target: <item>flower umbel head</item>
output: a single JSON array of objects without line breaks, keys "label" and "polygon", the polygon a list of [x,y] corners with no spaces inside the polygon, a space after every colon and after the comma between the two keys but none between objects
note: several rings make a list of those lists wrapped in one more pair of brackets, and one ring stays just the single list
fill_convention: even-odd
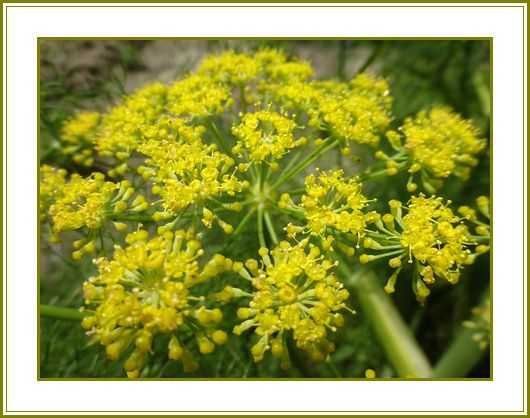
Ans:
[{"label": "flower umbel head", "polygon": [[340,140],[346,146],[351,142],[376,146],[379,142],[380,137],[390,123],[390,107],[392,102],[389,92],[388,84],[383,80],[376,79],[365,74],[360,74],[347,85],[339,83],[335,84],[323,84],[317,85],[321,93],[314,106],[309,112],[311,126],[328,130],[332,136]]},{"label": "flower umbel head", "polygon": [[174,115],[191,119],[205,117],[223,112],[232,102],[231,94],[229,89],[210,77],[196,74],[177,81],[168,88],[168,103],[167,110]]},{"label": "flower umbel head", "polygon": [[303,138],[296,139],[294,135],[296,124],[294,120],[287,116],[273,111],[266,110],[244,114],[240,124],[233,127],[232,131],[238,140],[238,142],[233,150],[236,155],[247,155],[249,161],[260,163],[266,160],[276,160],[281,158],[291,149],[306,144],[307,140]]},{"label": "flower umbel head", "polygon": [[397,151],[396,155],[388,156],[380,150],[375,157],[385,160],[390,174],[395,174],[401,169],[407,168],[410,176],[407,186],[408,192],[413,192],[418,188],[414,180],[417,173],[421,173],[421,181],[425,190],[433,194],[442,184],[443,180],[452,174],[463,179],[468,179],[471,168],[478,164],[477,155],[486,147],[486,141],[480,137],[480,133],[470,120],[464,119],[447,107],[434,107],[430,110],[419,112],[415,117],[405,119],[404,123],[400,130],[401,134],[395,131],[388,131],[386,135],[393,149]]},{"label": "flower umbel head", "polygon": [[198,70],[198,74],[205,75],[219,82],[237,85],[251,81],[258,75],[260,68],[259,63],[249,55],[232,51],[228,51],[217,55],[212,55],[203,60]]},{"label": "flower umbel head", "polygon": [[76,241],[73,246],[78,250],[73,253],[74,259],[80,259],[83,254],[95,252],[95,244],[96,232],[102,228],[106,222],[121,214],[141,212],[148,208],[148,204],[142,195],[134,196],[135,192],[129,181],[125,180],[119,183],[105,181],[105,176],[100,173],[94,173],[85,178],[75,174],[71,176],[70,180],[63,185],[57,195],[55,202],[51,205],[48,211],[52,226],[52,232],[57,235],[65,231],[85,230],[88,239]]},{"label": "flower umbel head", "polygon": [[430,293],[428,286],[434,284],[437,279],[443,279],[453,284],[458,282],[462,270],[465,265],[474,262],[474,255],[471,250],[477,243],[473,241],[467,226],[462,223],[460,218],[448,207],[450,202],[445,203],[442,198],[433,196],[428,198],[422,195],[418,195],[411,198],[405,208],[397,199],[389,202],[391,213],[384,214],[375,224],[378,230],[368,234],[363,243],[365,249],[377,251],[376,255],[370,255],[366,253],[360,256],[360,262],[365,263],[382,258],[389,258],[388,264],[396,270],[389,280],[385,288],[388,293],[393,293],[397,275],[405,264],[412,264],[415,269],[413,288],[418,300],[422,303]]},{"label": "flower umbel head", "polygon": [[[293,237],[298,233],[306,232],[319,237],[326,243],[336,235],[341,239],[348,237],[358,242],[364,235],[365,226],[370,222],[371,215],[363,212],[369,201],[363,194],[360,182],[354,178],[346,178],[342,170],[319,171],[316,175],[308,175],[305,180],[305,192],[301,198],[301,202],[297,205],[291,200],[288,194],[284,194],[280,199],[279,206],[288,210],[294,210],[302,213],[306,221],[306,225],[302,227],[297,227],[291,224],[286,227],[287,234]],[[347,252],[353,255],[353,248],[350,247]],[[338,240],[337,245],[346,248]]]},{"label": "flower umbel head", "polygon": [[75,230],[85,227],[89,229],[97,229],[101,227],[110,209],[109,205],[115,192],[119,186],[115,183],[105,181],[104,175],[100,173],[95,173],[86,178],[74,174],[63,188],[61,196],[50,208],[50,214],[53,224],[53,228],[56,233],[68,230]]},{"label": "flower umbel head", "polygon": [[478,164],[475,155],[484,149],[485,141],[479,137],[479,130],[469,121],[463,119],[448,108],[436,107],[427,112],[422,110],[416,117],[405,120],[402,130],[405,137],[405,149],[410,153],[412,160],[427,170],[435,177],[447,177],[452,173],[458,176],[466,178],[469,174],[469,167]]},{"label": "flower umbel head", "polygon": [[210,199],[225,195],[233,197],[248,186],[247,182],[238,178],[233,159],[225,154],[217,150],[216,145],[203,143],[202,138],[203,128],[191,126],[181,119],[165,118],[157,124],[156,135],[140,146],[138,151],[147,158],[138,171],[145,179],[153,182],[152,192],[161,197],[162,211],[158,212],[162,218],[174,216],[191,205],[207,206]]},{"label": "flower umbel head", "polygon": [[173,360],[182,360],[185,371],[194,371],[198,366],[186,343],[190,336],[189,329],[193,329],[198,351],[203,354],[211,353],[217,345],[226,342],[226,333],[216,327],[223,317],[220,309],[207,306],[206,297],[193,295],[193,287],[232,267],[232,262],[219,254],[201,266],[199,260],[203,253],[200,242],[195,239],[191,231],[168,231],[149,240],[147,231],[139,230],[126,236],[127,247],[116,247],[112,259],[100,258],[95,260],[99,273],[84,283],[84,296],[87,307],[94,310],[94,315],[85,318],[82,324],[93,341],[104,345],[109,359],[116,360],[124,354],[128,354],[124,367],[129,377],[138,377],[152,349],[153,339],[162,334],[169,336],[168,357]]},{"label": "flower umbel head", "polygon": [[[96,138],[96,149],[103,157],[114,157],[121,161],[127,160],[143,139],[145,130],[150,128],[164,112],[166,101],[167,87],[159,83],[154,83],[144,87],[124,98],[120,104],[110,109],[108,113],[103,116],[100,130]],[[122,174],[119,169],[116,174]]]},{"label": "flower umbel head", "polygon": [[45,164],[40,166],[39,204],[39,216],[41,222],[48,218],[48,209],[62,193],[66,178],[67,173],[66,170],[53,167]]},{"label": "flower umbel head", "polygon": [[91,166],[94,161],[94,145],[101,118],[101,114],[97,112],[81,112],[66,121],[61,130],[61,141],[65,144],[61,149],[64,154],[70,156],[75,163],[86,166]]},{"label": "flower umbel head", "polygon": [[321,255],[318,247],[310,245],[305,240],[294,246],[283,240],[277,247],[270,251],[266,248],[260,248],[261,263],[253,259],[248,260],[244,263],[234,263],[233,269],[252,284],[253,292],[249,305],[238,310],[238,317],[245,321],[233,329],[238,335],[252,328],[258,337],[257,343],[252,347],[251,352],[255,361],[261,361],[266,351],[271,350],[273,355],[281,359],[283,367],[287,367],[289,362],[285,339],[291,333],[297,347],[309,353],[315,360],[324,358],[334,349],[334,345],[327,338],[329,331],[333,332],[345,322],[340,312],[347,307],[345,303],[349,296],[348,292],[331,271],[335,264]]}]

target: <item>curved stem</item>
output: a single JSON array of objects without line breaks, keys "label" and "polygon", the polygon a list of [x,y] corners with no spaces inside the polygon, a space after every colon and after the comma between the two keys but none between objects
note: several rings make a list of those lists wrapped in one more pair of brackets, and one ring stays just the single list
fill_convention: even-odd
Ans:
[{"label": "curved stem", "polygon": [[40,305],[39,309],[40,315],[51,318],[78,321],[92,314],[89,312],[81,312],[76,309],[57,306],[51,305]]},{"label": "curved stem", "polygon": [[486,350],[480,348],[479,344],[473,339],[473,335],[478,331],[472,329],[462,328],[458,335],[449,348],[443,355],[436,365],[433,371],[433,377],[440,378],[457,378],[466,377],[468,374],[484,355]]},{"label": "curved stem", "polygon": [[[480,342],[475,339],[476,334],[482,331],[476,328],[470,328],[462,325],[454,340],[451,344],[446,352],[440,358],[434,369],[434,377],[441,378],[452,378],[467,377],[469,373],[487,352],[486,347],[489,341],[485,339],[482,348]],[[481,304],[478,306],[485,306],[489,301],[489,288],[481,295]]]},{"label": "curved stem", "polygon": [[351,284],[356,292],[363,312],[368,318],[371,323],[372,328],[385,351],[389,360],[392,364],[400,377],[409,378],[432,378],[432,370],[427,358],[390,298],[383,290],[373,271],[361,270],[353,274],[343,261],[338,267],[349,279],[349,284]]}]

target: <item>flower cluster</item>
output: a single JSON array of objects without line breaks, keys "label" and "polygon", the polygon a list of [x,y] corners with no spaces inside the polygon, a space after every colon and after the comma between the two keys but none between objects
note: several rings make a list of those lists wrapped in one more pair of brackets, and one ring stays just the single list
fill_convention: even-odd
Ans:
[{"label": "flower cluster", "polygon": [[[159,83],[154,83],[141,88],[133,94],[124,98],[122,102],[103,115],[99,132],[96,138],[96,148],[99,154],[104,157],[114,157],[120,161],[126,161],[136,149],[139,143],[143,140],[146,130],[150,130],[152,126],[164,112],[166,103],[167,87]],[[113,174],[123,174],[126,169],[126,162],[113,169]]]},{"label": "flower cluster", "polygon": [[477,254],[484,253],[489,250],[490,232],[490,199],[486,196],[480,196],[476,199],[476,203],[477,210],[468,206],[462,206],[458,208],[458,213],[467,221],[474,226],[474,231],[476,235],[476,239],[482,242],[476,249]]},{"label": "flower cluster", "polygon": [[373,213],[365,213],[365,209],[369,201],[362,193],[361,185],[356,178],[345,178],[342,170],[320,171],[317,176],[311,174],[305,178],[305,190],[299,205],[295,204],[287,193],[282,195],[278,204],[280,208],[300,212],[306,221],[306,226],[298,226],[290,224],[285,228],[289,236],[293,238],[299,233],[308,233],[320,237],[324,243],[324,249],[330,249],[331,242],[337,238],[337,245],[348,254],[353,255],[353,248],[341,242],[341,236],[353,236],[357,243],[364,235],[364,230],[373,217]]},{"label": "flower cluster", "polygon": [[54,201],[50,206],[48,211],[53,232],[56,241],[60,232],[84,229],[88,231],[87,239],[78,240],[74,244],[76,250],[73,254],[74,259],[79,259],[85,254],[94,253],[96,247],[95,240],[97,232],[102,228],[107,220],[112,220],[115,216],[129,212],[140,212],[148,209],[148,204],[142,195],[137,195],[133,198],[135,191],[129,181],[125,180],[119,183],[105,181],[105,176],[100,173],[94,173],[85,178],[75,174],[55,192]]},{"label": "flower cluster", "polygon": [[238,85],[249,82],[256,78],[260,70],[259,62],[249,55],[242,53],[237,53],[233,51],[229,51],[221,54],[211,56],[206,58],[201,64],[198,70],[198,74],[209,77],[221,83],[225,83],[229,84]]},{"label": "flower cluster", "polygon": [[101,114],[97,112],[80,112],[70,119],[66,121],[61,130],[61,139],[64,145],[61,149],[64,154],[71,157],[74,162],[81,165],[89,167],[94,163],[94,143],[101,118]]},{"label": "flower cluster", "polygon": [[225,154],[218,151],[215,144],[207,144],[201,139],[204,128],[190,126],[180,119],[170,118],[163,118],[156,126],[157,136],[151,138],[139,147],[138,152],[147,157],[143,165],[138,168],[138,173],[144,178],[153,182],[152,192],[161,197],[162,210],[156,213],[160,220],[175,216],[181,211],[194,204],[200,204],[207,207],[207,200],[225,194],[233,197],[248,186],[248,182],[237,177],[233,159]]},{"label": "flower cluster", "polygon": [[318,108],[311,112],[313,119],[312,123],[330,131],[332,135],[342,140],[347,145],[351,142],[376,146],[379,142],[380,136],[387,128],[391,121],[390,114],[391,99],[389,95],[389,89],[386,81],[372,78],[366,74],[361,74],[352,80],[350,84],[345,88],[341,85],[333,86],[331,94],[325,90],[318,103]]},{"label": "flower cluster", "polygon": [[198,366],[189,347],[190,335],[195,338],[199,353],[208,354],[214,351],[216,345],[222,345],[227,341],[228,335],[217,327],[223,316],[220,309],[209,306],[204,295],[194,295],[192,288],[231,268],[233,262],[219,255],[213,257],[201,267],[199,260],[203,254],[200,243],[191,231],[179,230],[175,232],[167,231],[163,234],[150,239],[146,230],[139,230],[126,236],[126,248],[116,247],[112,259],[100,258],[95,260],[99,274],[88,279],[83,286],[85,302],[89,309],[94,308],[94,314],[85,318],[82,324],[93,341],[104,345],[109,359],[116,360],[127,352],[124,368],[129,377],[138,377],[152,349],[153,339],[160,335],[168,336],[168,357],[173,360],[181,360],[185,371],[195,371]]},{"label": "flower cluster", "polygon": [[48,211],[51,205],[55,202],[62,192],[66,179],[67,174],[66,170],[46,165],[40,165],[40,172],[39,195],[39,217],[41,222],[46,220],[48,217]]},{"label": "flower cluster", "polygon": [[344,148],[348,150],[351,143],[366,144],[374,146],[378,144],[381,137],[391,122],[390,108],[392,103],[388,83],[384,80],[374,78],[366,74],[360,74],[348,83],[317,81],[304,82],[300,81],[288,84],[273,84],[268,87],[268,91],[281,103],[288,108],[301,111],[307,114],[310,126],[325,132],[342,143]]},{"label": "flower cluster", "polygon": [[469,176],[471,167],[475,166],[478,162],[476,155],[485,148],[487,142],[479,136],[479,130],[468,120],[462,118],[447,107],[434,107],[427,111],[421,111],[413,118],[407,118],[400,129],[401,135],[394,131],[387,132],[387,137],[390,143],[397,153],[390,157],[380,150],[375,156],[385,161],[390,175],[395,174],[400,170],[408,167],[408,171],[411,175],[407,187],[411,193],[417,189],[413,176],[418,172],[422,174],[422,182],[425,189],[432,192],[442,184],[442,180],[452,174],[466,180]]},{"label": "flower cluster", "polygon": [[266,248],[260,248],[259,252],[262,262],[252,259],[247,260],[244,264],[234,262],[233,269],[253,285],[254,291],[248,306],[238,309],[238,317],[245,321],[234,328],[234,333],[238,335],[252,328],[259,339],[250,350],[255,361],[260,361],[269,349],[275,357],[280,358],[283,366],[288,368],[289,360],[286,344],[287,334],[291,332],[297,347],[309,353],[314,360],[323,360],[335,347],[327,338],[328,331],[333,332],[345,322],[340,310],[347,308],[345,302],[349,297],[349,293],[331,271],[335,264],[321,255],[318,247],[309,245],[307,239],[294,246],[283,240],[276,248],[270,251]]},{"label": "flower cluster", "polygon": [[201,64],[198,70],[198,74],[208,76],[219,82],[230,85],[242,85],[258,81],[258,77],[262,83],[264,80],[276,82],[281,82],[297,80],[305,80],[309,78],[313,75],[313,69],[309,64],[303,61],[295,60],[291,60],[283,53],[277,50],[271,49],[261,49],[254,54],[238,53],[233,51],[229,51],[206,58]]},{"label": "flower cluster", "polygon": [[307,143],[307,139],[303,137],[295,140],[294,133],[297,124],[287,116],[271,111],[259,111],[252,113],[245,113],[240,124],[233,127],[232,132],[238,138],[238,142],[233,149],[234,154],[241,156],[246,154],[249,161],[260,163],[266,160],[276,160],[282,158],[285,153],[289,150]]},{"label": "flower cluster", "polygon": [[423,302],[430,293],[428,286],[434,284],[437,279],[443,279],[452,284],[458,283],[463,266],[470,264],[474,261],[474,256],[470,248],[476,244],[471,235],[468,228],[452,210],[442,198],[433,196],[429,197],[420,194],[412,197],[406,206],[396,200],[392,200],[388,203],[392,212],[384,214],[375,224],[378,230],[368,234],[363,243],[364,249],[377,251],[377,255],[365,253],[360,256],[361,263],[365,263],[382,258],[389,258],[388,265],[395,270],[384,289],[389,293],[394,292],[397,276],[406,263],[414,264],[415,272],[415,278],[413,282],[413,289],[419,302]]},{"label": "flower cluster", "polygon": [[108,206],[119,185],[106,181],[104,175],[100,173],[93,173],[89,177],[85,178],[78,175],[72,175],[68,182],[63,186],[61,196],[50,206],[50,215],[52,219],[53,228],[56,233],[69,230],[75,230],[85,227],[92,229],[97,229],[101,227],[106,217]]},{"label": "flower cluster", "polygon": [[191,75],[183,79],[175,82],[168,90],[168,104],[167,109],[172,114],[190,119],[204,117],[223,112],[224,109],[232,103],[232,99],[230,95],[230,90],[213,79],[205,76],[197,75]]}]

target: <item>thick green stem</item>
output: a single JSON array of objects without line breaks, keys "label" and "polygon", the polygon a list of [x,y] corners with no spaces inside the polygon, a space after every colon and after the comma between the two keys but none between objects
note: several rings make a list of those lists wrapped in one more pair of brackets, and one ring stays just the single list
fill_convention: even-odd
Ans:
[{"label": "thick green stem", "polygon": [[236,240],[241,233],[248,222],[254,214],[255,210],[255,208],[250,208],[252,209],[249,209],[244,217],[233,232],[226,241],[226,242],[221,251],[222,252],[226,251]]},{"label": "thick green stem", "polygon": [[69,320],[78,321],[91,314],[88,312],[81,312],[76,309],[56,306],[50,305],[40,305],[40,316],[43,316],[52,318]]},{"label": "thick green stem", "polygon": [[456,378],[467,377],[468,374],[488,350],[481,349],[478,343],[473,339],[473,335],[478,331],[462,327],[460,332],[447,351],[443,355],[436,365],[433,371],[433,376],[437,378]]},{"label": "thick green stem", "polygon": [[367,316],[376,335],[384,349],[389,360],[392,364],[400,377],[411,378],[432,378],[432,369],[426,356],[416,341],[414,337],[390,298],[383,290],[375,275],[372,271],[362,270],[354,274],[342,262],[338,265],[342,272],[350,278],[350,284],[354,287],[360,302],[363,314]]},{"label": "thick green stem", "polygon": [[[484,329],[479,326],[475,326],[471,327],[462,325],[455,338],[447,350],[439,360],[434,369],[434,377],[441,378],[454,378],[467,377],[469,373],[473,368],[481,359],[487,351],[486,348],[488,344],[489,333]],[[480,306],[476,307],[481,311],[484,310],[490,315],[489,303],[490,297],[490,289],[488,288],[482,293]],[[479,314],[477,317],[473,316],[469,322],[473,325],[475,317],[480,321],[481,316]],[[474,337],[479,336],[478,342]]]}]

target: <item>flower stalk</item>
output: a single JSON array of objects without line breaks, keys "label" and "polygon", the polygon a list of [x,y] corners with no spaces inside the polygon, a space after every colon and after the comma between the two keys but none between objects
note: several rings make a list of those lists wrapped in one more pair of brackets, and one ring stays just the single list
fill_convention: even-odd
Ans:
[{"label": "flower stalk", "polygon": [[389,360],[394,367],[399,377],[408,378],[429,378],[433,375],[431,367],[425,354],[414,338],[410,330],[403,320],[390,298],[382,289],[373,271],[363,270],[353,273],[341,262],[339,268],[344,274],[350,278],[349,283],[355,290],[362,308],[362,312],[367,316],[377,337],[384,349]]},{"label": "flower stalk", "polygon": [[480,360],[488,350],[481,349],[479,345],[473,338],[475,330],[462,327],[462,328],[449,348],[442,356],[434,368],[433,373],[433,377],[438,378],[459,378],[466,377],[473,368]]},{"label": "flower stalk", "polygon": [[63,307],[50,305],[41,304],[39,308],[40,316],[51,318],[76,321],[82,320],[85,317],[90,315],[90,313],[86,311],[82,312],[77,309]]}]

